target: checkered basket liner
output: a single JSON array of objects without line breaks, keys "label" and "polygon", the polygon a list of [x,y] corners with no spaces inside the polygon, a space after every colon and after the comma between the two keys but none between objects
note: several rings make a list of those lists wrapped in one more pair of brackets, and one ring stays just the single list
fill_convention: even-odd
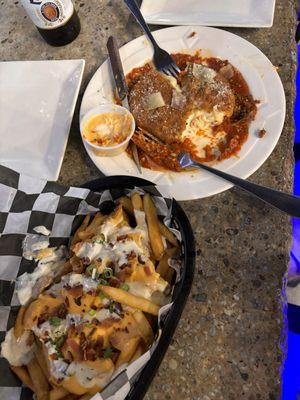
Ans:
[{"label": "checkered basket liner", "polygon": [[[22,243],[27,234],[34,234],[33,228],[42,224],[51,231],[50,240],[50,246],[68,245],[70,237],[82,221],[84,215],[98,211],[102,203],[115,199],[114,194],[107,190],[100,193],[95,193],[86,188],[66,187],[57,183],[41,180],[20,174],[6,167],[0,165],[0,343],[4,340],[6,332],[13,327],[20,306],[15,291],[15,279],[25,272],[32,272],[34,267],[33,262],[22,258]],[[171,307],[172,303],[160,309],[159,322],[160,329],[154,344],[145,354],[133,363],[115,374],[112,380],[102,392],[95,395],[92,400],[122,400],[126,398],[143,368],[150,359],[159,341],[162,323],[168,311]],[[11,372],[7,360],[0,357],[0,398],[7,400],[32,400],[32,392],[26,387],[22,386],[18,378]],[[158,195],[157,189],[152,188],[156,194],[155,200],[161,215],[165,216],[166,220],[170,219],[170,200]]]}]

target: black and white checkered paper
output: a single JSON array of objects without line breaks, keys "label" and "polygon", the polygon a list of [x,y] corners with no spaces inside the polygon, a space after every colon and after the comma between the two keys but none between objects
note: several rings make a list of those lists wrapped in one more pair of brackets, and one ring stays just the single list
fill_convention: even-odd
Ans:
[{"label": "black and white checkered paper", "polygon": [[[51,231],[50,240],[50,246],[68,245],[70,237],[82,221],[84,215],[98,211],[104,201],[115,199],[114,195],[107,190],[101,193],[95,193],[86,188],[66,187],[59,184],[22,175],[10,169],[0,165],[0,343],[4,340],[6,332],[14,326],[15,321],[19,307],[19,303],[15,291],[15,279],[25,272],[33,272],[34,263],[22,258],[22,243],[27,234],[35,234],[33,228],[42,225]],[[159,341],[160,331],[155,342],[149,351],[133,363],[115,374],[113,379],[110,383],[101,393],[94,396],[92,400],[121,400],[125,399],[143,368],[149,360]],[[7,400],[32,400],[32,392],[21,384],[17,377],[12,373],[6,360],[0,357],[0,398]],[[160,213],[165,216],[167,221],[170,215],[170,209],[166,200],[160,196],[156,196],[155,200],[160,209]],[[169,304],[160,310],[159,321],[160,323],[173,304]]]}]

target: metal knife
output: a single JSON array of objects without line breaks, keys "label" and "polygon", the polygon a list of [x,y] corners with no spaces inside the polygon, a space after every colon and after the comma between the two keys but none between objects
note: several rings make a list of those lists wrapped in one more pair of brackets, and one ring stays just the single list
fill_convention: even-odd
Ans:
[{"label": "metal knife", "polygon": [[[107,47],[111,66],[115,82],[117,92],[123,107],[127,108],[129,111],[128,94],[128,89],[125,78],[122,63],[120,57],[118,45],[114,36],[110,36],[107,42]],[[140,174],[142,173],[141,165],[139,160],[137,148],[133,141],[131,141],[130,144],[133,156],[134,161]]]}]

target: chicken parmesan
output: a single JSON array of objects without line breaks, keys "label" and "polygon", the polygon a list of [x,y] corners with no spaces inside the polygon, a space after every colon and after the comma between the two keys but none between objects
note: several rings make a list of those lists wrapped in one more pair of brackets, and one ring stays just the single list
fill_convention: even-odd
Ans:
[{"label": "chicken parmesan", "polygon": [[202,58],[199,52],[195,55],[181,54],[172,54],[181,71],[177,79],[161,73],[154,68],[152,64],[148,63],[141,67],[133,69],[127,76],[129,91],[129,104],[138,128],[132,139],[138,147],[140,159],[143,166],[152,169],[165,169],[180,171],[176,156],[182,151],[188,151],[194,160],[200,162],[217,162],[228,158],[237,154],[249,136],[249,125],[256,115],[257,105],[242,74],[228,61],[215,58]]}]

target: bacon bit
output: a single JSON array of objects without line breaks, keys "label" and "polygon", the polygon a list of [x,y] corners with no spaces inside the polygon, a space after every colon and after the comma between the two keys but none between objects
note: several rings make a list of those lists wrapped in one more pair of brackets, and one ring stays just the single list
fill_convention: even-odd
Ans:
[{"label": "bacon bit", "polygon": [[111,335],[109,339],[109,340],[113,347],[114,345],[114,347],[118,346],[118,345],[120,341],[118,336],[116,335]]},{"label": "bacon bit", "polygon": [[64,319],[66,316],[68,311],[67,309],[67,305],[64,303],[63,303],[55,309],[51,315],[52,316],[56,316],[62,319]]},{"label": "bacon bit", "polygon": [[74,300],[76,304],[76,305],[81,306],[81,297],[79,297]]},{"label": "bacon bit", "polygon": [[64,346],[65,348],[65,345],[69,348],[75,361],[81,361],[83,358],[83,352],[80,345],[73,339],[72,338],[68,338],[66,341],[66,343]]},{"label": "bacon bit", "polygon": [[75,326],[77,327],[74,326],[74,331],[80,335],[83,329],[83,325],[82,324],[80,325]]},{"label": "bacon bit", "polygon": [[97,296],[97,290],[96,289],[92,289],[88,291],[87,294],[88,294],[94,297]]},{"label": "bacon bit", "polygon": [[81,260],[83,265],[86,266],[87,266],[91,264],[91,262],[90,258],[86,257],[83,257]]},{"label": "bacon bit", "polygon": [[153,274],[152,273],[149,267],[150,266],[145,266],[144,268],[145,274],[149,276]]},{"label": "bacon bit", "polygon": [[259,138],[263,138],[266,134],[267,133],[265,129],[262,129],[258,131],[257,135]]},{"label": "bacon bit", "polygon": [[97,326],[98,325],[100,324],[99,320],[95,318],[93,318],[91,322],[92,322],[92,324]]},{"label": "bacon bit", "polygon": [[70,363],[74,361],[74,358],[71,352],[69,351],[67,351],[66,354],[65,359],[66,357],[66,361],[67,359]]},{"label": "bacon bit", "polygon": [[73,272],[78,273],[82,273],[84,270],[84,266],[82,260],[75,255],[70,259],[70,262],[72,266]]},{"label": "bacon bit", "polygon": [[97,357],[97,353],[96,350],[91,347],[90,347],[84,351],[84,360],[95,361]]},{"label": "bacon bit", "polygon": [[125,263],[121,265],[120,268],[122,270],[128,267],[129,269],[131,267],[130,263]]},{"label": "bacon bit", "polygon": [[128,235],[122,235],[118,237],[117,240],[118,241],[125,241],[128,237]]},{"label": "bacon bit", "polygon": [[81,332],[80,335],[80,348],[83,350],[85,350],[87,346],[88,343],[85,335],[84,332]]},{"label": "bacon bit", "polygon": [[37,325],[39,326],[43,323],[49,319],[50,315],[48,313],[44,313],[39,316]]},{"label": "bacon bit", "polygon": [[116,363],[120,353],[119,351],[116,351],[112,352],[112,353],[110,357],[114,364],[115,363]]},{"label": "bacon bit", "polygon": [[65,302],[68,308],[70,306],[69,299],[68,297],[65,297]]},{"label": "bacon bit", "polygon": [[195,36],[196,34],[196,32],[194,31],[190,33],[187,37],[187,38],[191,38]]},{"label": "bacon bit", "polygon": [[119,287],[121,282],[120,281],[120,280],[114,277],[113,277],[108,280],[110,281],[108,281],[110,286],[115,287]]},{"label": "bacon bit", "polygon": [[112,326],[116,321],[116,319],[112,318],[108,318],[102,321],[101,322],[101,326],[106,327],[104,328],[108,328]]},{"label": "bacon bit", "polygon": [[55,353],[54,353],[49,356],[51,360],[57,360],[58,358],[57,354]]},{"label": "bacon bit", "polygon": [[81,297],[83,294],[83,285],[77,285],[79,286],[70,287],[72,288],[68,289],[69,294],[76,299],[77,298]]},{"label": "bacon bit", "polygon": [[101,347],[101,349],[102,349],[104,342],[104,340],[102,336],[99,336],[96,341],[95,343],[95,347]]},{"label": "bacon bit", "polygon": [[132,259],[136,258],[136,253],[133,251],[131,251],[127,256],[127,260],[134,260]]}]

